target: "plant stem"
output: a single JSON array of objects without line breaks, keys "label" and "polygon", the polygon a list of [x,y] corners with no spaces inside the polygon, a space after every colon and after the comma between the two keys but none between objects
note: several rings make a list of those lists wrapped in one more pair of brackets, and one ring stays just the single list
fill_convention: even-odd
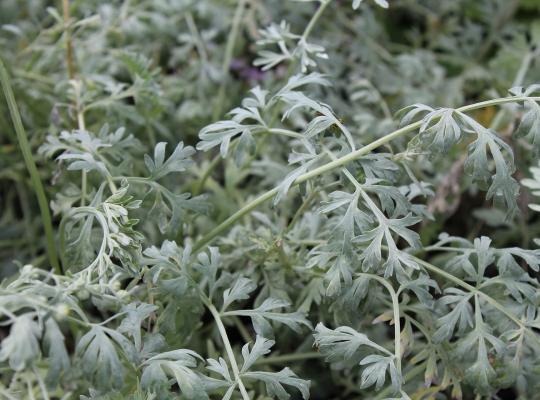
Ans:
[{"label": "plant stem", "polygon": [[[86,128],[84,113],[84,108],[81,101],[81,90],[82,84],[79,80],[78,82],[72,81],[75,91],[76,98],[75,99],[75,104],[77,116],[78,129],[85,132]],[[81,206],[85,206],[87,186],[87,172],[84,168],[81,173]]]},{"label": "plant stem", "polygon": [[48,391],[44,382],[37,367],[36,367],[35,363],[32,363],[32,368],[42,395],[43,400],[49,400]]},{"label": "plant stem", "polygon": [[114,102],[120,100],[135,96],[135,91],[131,88],[129,88],[115,95],[112,95],[106,98],[100,99],[86,105],[83,110],[84,112],[88,111],[92,109],[105,107]]},{"label": "plant stem", "polygon": [[306,27],[302,36],[301,40],[306,41],[309,36],[311,33],[316,23],[322,15],[324,11],[330,2],[332,0],[323,0],[320,5],[316,12],[311,19]]},{"label": "plant stem", "polygon": [[225,51],[225,55],[222,66],[221,84],[218,93],[216,109],[214,109],[213,118],[215,120],[221,116],[225,94],[227,80],[226,77],[227,77],[235,46],[243,13],[246,5],[246,0],[239,0],[234,15],[231,30],[228,37]]},{"label": "plant stem", "polygon": [[[393,140],[417,129],[421,126],[422,122],[419,121],[403,127],[394,131],[389,134],[378,139],[365,146],[337,159],[320,166],[298,177],[291,186],[295,186],[328,172],[341,167],[363,156]],[[194,251],[198,251],[208,244],[224,231],[236,223],[236,222],[259,206],[273,197],[278,193],[278,186],[258,196],[250,202],[233,214],[204,236],[195,244]],[[496,105],[518,102],[529,99],[535,101],[540,101],[540,97],[516,96],[489,100],[476,103],[461,107],[455,110],[461,112],[467,112]]]},{"label": "plant stem", "polygon": [[304,139],[307,137],[306,136],[300,133],[296,132],[286,129],[275,128],[271,128],[267,130],[267,132],[288,137],[290,137],[298,139]]},{"label": "plant stem", "polygon": [[203,69],[208,63],[208,56],[203,40],[195,23],[193,16],[191,12],[187,12],[185,16],[186,22],[191,34],[195,40],[195,45],[200,58],[203,63]]},{"label": "plant stem", "polygon": [[291,362],[300,362],[311,359],[319,359],[323,357],[321,353],[317,352],[307,352],[305,353],[298,353],[288,354],[258,359],[255,363],[256,365],[279,364],[283,364]]},{"label": "plant stem", "polygon": [[241,318],[234,316],[236,317],[232,317],[232,319],[239,333],[242,338],[243,341],[247,343],[251,341],[251,338],[248,331],[240,319]]},{"label": "plant stem", "polygon": [[[207,168],[200,174],[200,178],[194,186],[192,192],[193,196],[199,195],[203,190],[208,180],[211,179],[211,175],[214,170],[223,159],[219,151],[217,153],[209,164]],[[237,138],[232,138],[229,150],[231,153],[238,144],[238,140],[234,140]]]},{"label": "plant stem", "polygon": [[295,224],[298,220],[302,216],[304,211],[308,208],[312,201],[319,195],[319,191],[317,190],[313,190],[308,196],[302,204],[295,213],[293,217],[287,225],[284,230],[284,233],[288,232]]},{"label": "plant stem", "polygon": [[357,275],[366,277],[377,281],[387,289],[391,297],[392,301],[393,312],[394,326],[394,356],[396,360],[396,368],[401,375],[401,338],[400,315],[400,311],[398,295],[390,283],[384,278],[374,274],[364,273],[360,273]]},{"label": "plant stem", "polygon": [[68,76],[70,80],[74,79],[75,75],[75,70],[73,58],[73,51],[71,39],[70,26],[69,28],[70,19],[69,0],[62,0],[63,15],[64,23],[64,30],[66,50],[66,60],[67,64]]},{"label": "plant stem", "polygon": [[27,392],[28,398],[30,400],[36,400],[34,393],[33,385],[28,375],[27,375],[23,377],[23,378],[26,383]]},{"label": "plant stem", "polygon": [[30,175],[31,180],[38,202],[40,210],[46,238],[49,261],[57,274],[61,274],[61,270],[56,250],[52,222],[47,199],[31,150],[30,145],[23,126],[18,108],[13,92],[8,74],[2,59],[0,59],[0,79],[3,90],[8,106],[10,114],[16,133],[19,146],[27,169]]},{"label": "plant stem", "polygon": [[233,371],[234,376],[244,400],[250,400],[249,396],[245,387],[241,379],[239,369],[224,325],[222,321],[219,313],[213,304],[209,303],[208,302],[207,306],[213,317],[216,323],[221,337],[226,350],[230,365]]},{"label": "plant stem", "polygon": [[538,50],[534,50],[536,51],[531,51],[526,54],[522,60],[520,67],[512,84],[513,87],[522,85],[526,75],[529,70],[532,63],[534,59],[538,54]]},{"label": "plant stem", "polygon": [[83,169],[81,175],[81,199],[80,204],[83,208],[85,205],[85,204],[87,193],[87,174],[86,170]]}]

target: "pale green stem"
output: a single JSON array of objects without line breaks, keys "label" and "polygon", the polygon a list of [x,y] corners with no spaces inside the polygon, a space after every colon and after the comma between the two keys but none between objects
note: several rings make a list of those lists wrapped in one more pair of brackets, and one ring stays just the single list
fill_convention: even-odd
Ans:
[{"label": "pale green stem", "polygon": [[99,326],[103,326],[114,320],[123,316],[126,315],[126,312],[121,312],[117,314],[116,314],[101,322],[100,323],[92,324],[90,325]]},{"label": "pale green stem", "polygon": [[319,359],[323,357],[322,353],[316,352],[308,352],[306,353],[298,353],[288,354],[270,357],[262,358],[258,359],[255,363],[257,365],[278,364],[283,365],[292,362],[300,362],[311,359]]},{"label": "pale green stem", "polygon": [[[218,152],[208,166],[201,175],[198,182],[195,186],[193,190],[193,196],[199,195],[202,191],[206,183],[214,169],[218,165],[222,158],[220,153]],[[232,150],[234,146],[238,143],[236,140],[231,141],[230,150]]]},{"label": "pale green stem", "polygon": [[526,75],[529,70],[533,60],[538,54],[538,50],[537,50],[533,52],[528,52],[524,57],[521,63],[520,67],[512,84],[513,87],[522,85]]},{"label": "pale green stem", "polygon": [[240,374],[239,368],[225,328],[221,319],[221,317],[218,311],[213,304],[209,303],[208,302],[207,306],[213,317],[215,321],[217,326],[225,348],[234,376],[244,400],[250,400],[249,396],[245,387],[241,379]]},{"label": "pale green stem", "polygon": [[[82,83],[80,80],[72,80],[71,83],[73,85],[75,92],[75,104],[77,116],[78,129],[82,131],[86,131],[84,112],[92,107],[89,106],[85,107],[84,106],[81,101],[81,97]],[[111,192],[114,193],[118,190],[117,189],[112,179],[111,175],[107,173],[106,178]],[[97,157],[105,164],[109,164],[106,158],[96,151],[94,154]],[[83,182],[86,178],[86,173],[83,169],[83,177],[82,175]],[[82,196],[86,196],[85,191],[82,191]],[[82,151],[89,151],[83,148]]]},{"label": "pale green stem", "polygon": [[70,15],[69,0],[63,0],[62,2],[64,26],[63,25],[64,30],[66,50],[66,58],[68,75],[69,79],[74,79],[75,73],[75,66],[73,58],[73,49],[71,39],[70,19]]},{"label": "pale green stem", "polygon": [[58,259],[55,243],[51,217],[47,198],[32,154],[30,145],[23,126],[10,82],[9,76],[2,60],[0,58],[0,79],[11,117],[16,133],[19,146],[27,169],[30,175],[31,181],[37,198],[45,233],[47,246],[47,251],[49,258],[49,262],[57,274],[62,273]]},{"label": "pale green stem", "polygon": [[[56,308],[55,307],[45,303],[38,301],[31,297],[30,297],[26,299],[27,302],[34,305],[34,306],[49,310],[51,312],[55,312]],[[66,319],[71,321],[82,326],[88,327],[92,325],[86,318],[87,317],[83,314],[76,313],[80,315],[82,319],[84,317],[85,320],[81,320],[73,317],[69,315],[65,316]]]},{"label": "pale green stem", "polygon": [[185,16],[186,21],[192,37],[195,39],[195,44],[199,55],[203,63],[203,67],[208,64],[208,55],[204,43],[195,23],[193,16],[191,12],[187,12]]},{"label": "pale green stem", "polygon": [[464,252],[472,250],[473,249],[461,248],[443,247],[437,246],[433,245],[435,246],[429,246],[422,249],[422,250],[426,252],[433,251],[438,251],[455,252],[459,252],[464,253]]},{"label": "pale green stem", "polygon": [[391,297],[392,301],[393,312],[394,326],[394,356],[396,360],[396,368],[401,375],[401,338],[400,315],[400,311],[398,295],[390,283],[384,278],[377,275],[366,273],[359,273],[356,275],[366,277],[377,281],[387,289]]},{"label": "pale green stem", "polygon": [[242,17],[246,4],[246,0],[239,0],[234,15],[231,30],[228,37],[225,51],[225,55],[222,66],[222,75],[221,77],[222,81],[218,92],[217,105],[214,111],[213,118],[215,120],[220,117],[222,112],[227,80],[228,72],[231,62],[239,30]]},{"label": "pale green stem", "polygon": [[27,392],[29,400],[36,400],[34,395],[33,386],[28,375],[24,375],[24,379],[26,383],[27,388]]},{"label": "pale green stem", "polygon": [[40,374],[38,369],[34,363],[32,365],[32,369],[36,377],[37,382],[38,380],[38,385],[41,391],[42,396],[44,400],[49,400],[49,397],[47,389],[45,384]]},{"label": "pale green stem", "polygon": [[[421,126],[422,122],[418,121],[396,130],[387,135],[382,137],[367,145],[335,160],[331,161],[308,172],[298,177],[291,186],[295,186],[307,181],[310,179],[341,167],[352,161],[356,160],[363,156],[393,140],[417,129]],[[213,240],[243,217],[273,197],[278,193],[279,188],[275,187],[259,196],[250,202],[233,214],[204,236],[195,244],[194,251],[198,251]],[[467,112],[496,105],[523,101],[529,99],[533,101],[540,101],[540,97],[518,96],[489,100],[476,103],[458,108],[457,111],[462,112]]]},{"label": "pale green stem", "polygon": [[85,112],[97,108],[104,107],[113,102],[127,98],[132,97],[136,94],[135,90],[133,88],[129,88],[120,93],[103,99],[97,100],[85,106],[83,110]]},{"label": "pale green stem", "polygon": [[[78,82],[74,84],[76,96],[76,102],[77,116],[78,128],[81,132],[86,130],[85,122],[84,111],[81,101],[80,88],[81,90],[81,84],[82,83]],[[81,206],[85,206],[87,186],[87,171],[83,169],[81,173]]]},{"label": "pale green stem", "polygon": [[83,169],[82,171],[81,178],[81,200],[80,204],[83,208],[85,205],[86,196],[87,188],[87,174],[86,170]]},{"label": "pale green stem", "polygon": [[403,313],[405,319],[407,320],[419,330],[424,336],[428,342],[431,342],[431,336],[424,326],[418,321],[414,318],[407,314]]},{"label": "pale green stem", "polygon": [[311,203],[317,196],[320,192],[317,190],[313,190],[308,196],[302,204],[298,209],[284,230],[284,233],[288,232],[295,224],[298,220],[302,216],[304,212]]},{"label": "pale green stem", "polygon": [[266,132],[289,137],[300,139],[304,139],[307,137],[300,133],[299,133],[286,129],[275,128],[271,128],[266,130]]},{"label": "pale green stem", "polygon": [[[117,190],[117,188],[114,182],[114,179],[117,179],[113,177],[112,176],[107,170],[107,173],[105,177],[107,181],[109,188],[112,194],[114,194]],[[105,157],[98,153],[95,153],[96,156],[105,163],[108,164],[108,162]]]},{"label": "pale green stem", "polygon": [[251,337],[248,331],[242,322],[239,317],[233,317],[232,319],[243,340],[247,343],[251,341]]},{"label": "pale green stem", "polygon": [[306,41],[309,36],[311,33],[316,23],[322,15],[324,11],[330,2],[332,0],[322,0],[322,2],[305,29],[303,34],[301,40]]}]

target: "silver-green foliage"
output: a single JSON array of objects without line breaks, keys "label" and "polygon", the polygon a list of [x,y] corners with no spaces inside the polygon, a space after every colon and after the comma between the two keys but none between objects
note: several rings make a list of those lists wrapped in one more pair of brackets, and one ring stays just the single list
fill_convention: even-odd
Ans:
[{"label": "silver-green foliage", "polygon": [[[64,14],[40,1],[19,14],[17,2],[0,3],[1,44],[5,50],[13,85],[51,203],[62,270],[49,271],[26,172],[11,145],[17,145],[10,132],[1,144],[0,179],[8,182],[0,235],[2,268],[17,260],[17,271],[4,274],[0,289],[0,396],[10,399],[194,399],[333,398],[340,395],[368,398],[494,398],[507,387],[526,399],[537,395],[540,366],[540,260],[537,217],[539,206],[525,196],[518,180],[532,172],[521,184],[539,195],[540,91],[533,65],[537,61],[540,36],[537,25],[509,22],[510,45],[495,23],[515,11],[499,0],[441,2],[301,0],[291,1],[139,1],[116,5],[68,2]],[[398,44],[392,43],[395,2],[397,10],[425,20],[426,32],[408,28]],[[463,202],[479,198],[483,209],[456,213],[463,227],[445,220],[444,211],[452,215],[451,195]],[[11,124],[0,120],[0,130],[12,132]],[[492,94],[513,86],[504,98]],[[443,233],[447,226],[465,237]],[[472,215],[484,218],[471,225]]]}]

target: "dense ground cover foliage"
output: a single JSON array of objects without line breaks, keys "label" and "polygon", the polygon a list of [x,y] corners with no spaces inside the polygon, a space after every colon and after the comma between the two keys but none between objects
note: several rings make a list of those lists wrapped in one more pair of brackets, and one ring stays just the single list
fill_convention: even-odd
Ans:
[{"label": "dense ground cover foliage", "polygon": [[538,399],[540,391],[539,206],[534,198],[540,191],[540,47],[540,3],[536,0],[155,0],[0,1],[0,78],[3,94],[0,104],[0,397],[8,399],[444,399]]}]

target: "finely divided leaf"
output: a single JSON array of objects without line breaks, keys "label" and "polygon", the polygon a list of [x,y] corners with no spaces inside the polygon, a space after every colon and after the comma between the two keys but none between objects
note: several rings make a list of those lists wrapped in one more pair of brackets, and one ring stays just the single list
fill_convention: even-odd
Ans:
[{"label": "finely divided leaf", "polygon": [[179,143],[169,158],[165,160],[165,151],[167,143],[161,142],[155,146],[154,153],[154,159],[147,155],[145,155],[145,163],[150,173],[150,179],[157,180],[173,172],[182,172],[194,164],[190,157],[195,153],[194,147],[188,146],[184,147],[183,141]]},{"label": "finely divided leaf", "polygon": [[54,388],[59,384],[61,373],[68,370],[70,365],[70,359],[65,344],[65,338],[56,321],[52,318],[48,318],[45,323],[44,346],[49,358],[49,368],[46,379],[49,386]]},{"label": "finely divided leaf", "polygon": [[527,110],[523,116],[520,124],[518,128],[515,133],[516,137],[524,137],[532,143],[532,148],[535,155],[538,156],[540,151],[540,105],[536,101],[528,100],[524,102]]},{"label": "finely divided leaf", "polygon": [[182,393],[186,398],[196,400],[206,400],[209,398],[205,390],[203,380],[199,374],[193,370],[197,365],[197,359],[202,359],[198,354],[190,350],[183,349],[179,349],[156,355],[148,360],[143,364],[144,368],[141,378],[141,384],[143,388],[153,388],[163,386],[170,387],[169,377],[173,379],[178,385]]},{"label": "finely divided leaf", "polygon": [[136,349],[141,350],[142,349],[141,328],[141,323],[159,308],[157,306],[145,303],[136,304],[132,303],[122,308],[122,312],[126,313],[126,317],[122,321],[117,330],[121,333],[125,333],[133,338]]},{"label": "finely divided leaf", "polygon": [[309,392],[310,382],[299,378],[289,368],[285,368],[278,372],[255,371],[243,373],[243,377],[250,379],[254,379],[262,381],[266,384],[266,389],[269,396],[275,396],[280,400],[286,400],[290,398],[290,396],[285,389],[284,386],[291,386],[297,389],[302,394],[302,398],[305,400],[309,399]]},{"label": "finely divided leaf", "polygon": [[361,384],[362,389],[374,385],[377,391],[384,385],[387,371],[390,376],[393,389],[397,392],[400,390],[402,379],[396,367],[392,356],[370,355],[361,360],[360,365],[366,366],[362,373]]},{"label": "finely divided leaf", "polygon": [[116,341],[122,348],[124,343],[118,341],[118,335],[124,337],[120,334],[114,335],[114,340],[109,335],[114,331],[95,325],[78,342],[76,348],[76,356],[84,373],[91,377],[100,387],[121,387],[124,377],[124,368],[117,352],[117,348],[114,343]]},{"label": "finely divided leaf", "polygon": [[269,353],[271,348],[275,343],[275,341],[267,339],[261,336],[257,335],[255,343],[250,352],[249,344],[245,344],[242,348],[242,354],[244,361],[240,371],[242,373],[247,372],[254,363],[261,357]]},{"label": "finely divided leaf", "polygon": [[223,302],[222,311],[226,310],[233,302],[240,300],[244,300],[249,298],[251,292],[253,292],[257,287],[255,283],[249,279],[242,277],[236,280],[232,287],[225,290],[223,294]]},{"label": "finely divided leaf", "polygon": [[39,340],[41,336],[41,328],[31,315],[25,314],[16,318],[11,327],[9,335],[1,341],[0,361],[9,360],[10,368],[16,371],[20,371],[28,366],[38,358],[40,353]]},{"label": "finely divided leaf", "polygon": [[258,308],[251,310],[239,310],[229,311],[223,314],[228,315],[246,316],[251,318],[256,333],[264,337],[273,337],[273,330],[271,326],[270,321],[276,322],[287,325],[288,327],[297,332],[300,332],[302,324],[303,325],[311,329],[311,323],[306,319],[305,314],[300,312],[288,313],[279,312],[279,310],[290,305],[289,302],[283,300],[272,298],[267,298]]},{"label": "finely divided leaf", "polygon": [[365,346],[380,349],[378,345],[372,341],[365,335],[356,331],[352,328],[346,326],[342,326],[335,329],[330,329],[326,327],[321,323],[317,323],[314,334],[315,342],[321,353],[325,356],[327,361],[332,362],[347,360],[352,359],[357,353],[361,346]]},{"label": "finely divided leaf", "polygon": [[438,319],[438,323],[439,327],[432,338],[436,342],[440,342],[449,339],[452,335],[455,329],[456,325],[458,325],[458,331],[463,332],[468,327],[473,327],[473,310],[470,301],[472,294],[456,288],[450,288],[445,290],[446,295],[440,299],[440,303],[444,305],[453,304],[453,309],[445,315]]}]

